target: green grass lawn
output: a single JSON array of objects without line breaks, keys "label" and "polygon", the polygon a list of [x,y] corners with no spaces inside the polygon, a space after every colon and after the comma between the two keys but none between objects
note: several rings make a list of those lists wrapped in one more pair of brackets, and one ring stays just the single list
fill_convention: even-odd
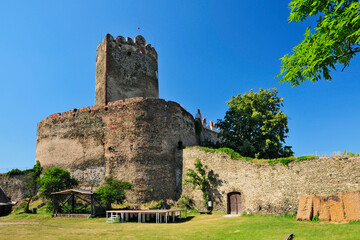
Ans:
[{"label": "green grass lawn", "polygon": [[356,222],[344,224],[336,224],[320,222],[298,222],[292,217],[260,216],[245,216],[228,218],[221,214],[203,215],[191,214],[188,219],[177,223],[160,224],[150,223],[105,223],[105,218],[96,218],[92,219],[82,218],[52,218],[49,214],[41,213],[39,214],[25,214],[17,215],[13,214],[5,217],[0,217],[0,239],[64,239],[68,240],[77,239],[188,239],[272,239],[276,240],[283,239],[290,233],[295,234],[295,240],[306,239],[306,240],[315,239],[360,239],[360,222]]}]

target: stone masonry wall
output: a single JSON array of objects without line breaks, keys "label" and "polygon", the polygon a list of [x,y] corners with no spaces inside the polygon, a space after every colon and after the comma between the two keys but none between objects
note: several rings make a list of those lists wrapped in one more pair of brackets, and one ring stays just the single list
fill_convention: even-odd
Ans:
[{"label": "stone masonry wall", "polygon": [[0,185],[3,189],[6,194],[11,200],[12,201],[16,202],[26,197],[27,197],[25,186],[25,180],[24,182],[25,175],[17,175],[9,177],[7,174],[0,174]]},{"label": "stone masonry wall", "polygon": [[139,35],[135,37],[134,41],[130,38],[126,39],[120,35],[115,39],[109,34],[107,34],[97,49],[96,70],[95,104],[101,104],[124,99],[140,97],[147,98],[159,98],[158,79],[158,70],[157,53],[151,44],[147,44],[144,38]]},{"label": "stone masonry wall", "polygon": [[134,184],[133,190],[127,194],[128,200],[133,203],[165,199],[175,199],[181,194],[182,172],[182,146],[192,146],[197,145],[197,139],[195,133],[195,125],[193,117],[177,103],[160,99],[150,99],[135,98],[122,101],[111,102],[106,105],[96,105],[91,108],[83,108],[66,112],[62,114],[53,114],[43,120],[38,124],[36,158],[44,168],[59,166],[70,170],[73,176],[79,180],[82,188],[91,188],[99,186],[104,177],[110,175],[130,182]]},{"label": "stone masonry wall", "polygon": [[88,187],[97,186],[104,177],[105,173],[104,138],[102,116],[102,112],[95,108],[91,109],[87,107],[85,108],[71,110],[63,113],[53,114],[38,123],[37,132],[36,160],[39,160],[42,166],[46,168],[57,166],[70,170],[82,184],[83,186]]},{"label": "stone masonry wall", "polygon": [[[319,157],[315,159],[289,163],[288,167],[279,164],[271,165],[264,163],[249,162],[244,160],[234,160],[224,153],[210,153],[194,148],[183,150],[183,178],[186,179],[186,172],[188,168],[193,168],[196,159],[200,159],[204,164],[208,165],[208,169],[213,171],[218,180],[217,185],[211,193],[214,201],[214,211],[228,212],[228,194],[232,192],[237,192],[241,193],[241,203],[243,212],[262,214],[275,214],[294,213],[297,209],[300,195],[307,194],[315,194],[322,195],[338,192],[348,192],[360,189],[360,157]],[[200,190],[193,190],[189,184],[183,187],[183,194],[189,195],[194,201],[196,207],[201,208],[202,204],[202,196]]]},{"label": "stone masonry wall", "polygon": [[219,137],[217,132],[211,130],[204,127],[203,128],[200,134],[200,142],[210,142],[216,144],[216,143],[221,141]]}]

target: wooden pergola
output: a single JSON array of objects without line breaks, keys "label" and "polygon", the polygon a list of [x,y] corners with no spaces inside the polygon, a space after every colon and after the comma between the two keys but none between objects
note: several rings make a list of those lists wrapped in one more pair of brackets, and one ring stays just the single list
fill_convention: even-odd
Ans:
[{"label": "wooden pergola", "polygon": [[[69,189],[58,192],[50,193],[53,197],[53,216],[76,216],[93,217],[103,215],[106,213],[106,208],[97,200],[95,191],[90,190]],[[87,208],[90,206],[90,209]]]}]

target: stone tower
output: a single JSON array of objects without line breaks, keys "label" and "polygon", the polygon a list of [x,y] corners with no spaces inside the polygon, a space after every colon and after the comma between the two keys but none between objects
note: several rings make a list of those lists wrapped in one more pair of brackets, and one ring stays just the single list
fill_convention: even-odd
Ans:
[{"label": "stone tower", "polygon": [[97,48],[96,67],[95,103],[97,105],[115,101],[138,97],[149,98],[159,98],[158,81],[158,70],[157,53],[151,45],[146,43],[145,39],[141,35],[136,36],[134,42],[130,37],[125,40],[123,36],[118,36],[115,41],[111,34],[107,34]]}]

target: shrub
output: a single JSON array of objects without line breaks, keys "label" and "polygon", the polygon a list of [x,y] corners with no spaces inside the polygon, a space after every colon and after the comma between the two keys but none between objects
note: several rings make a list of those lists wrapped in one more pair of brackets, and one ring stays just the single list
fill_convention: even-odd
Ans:
[{"label": "shrub", "polygon": [[17,169],[13,169],[8,172],[7,173],[7,174],[9,177],[17,175],[19,175],[23,174],[23,171],[19,169],[15,168]]},{"label": "shrub", "polygon": [[191,202],[190,197],[187,195],[182,195],[178,201],[177,203],[180,208],[190,209],[192,207],[190,206]]},{"label": "shrub", "polygon": [[148,209],[161,209],[163,205],[164,201],[160,200],[159,202],[153,201],[152,201],[148,207]]},{"label": "shrub", "polygon": [[33,172],[35,175],[36,176],[40,176],[41,172],[42,172],[42,168],[39,161],[37,160],[35,164],[32,169],[21,170],[16,168],[17,169],[13,169],[8,172],[7,173],[7,174],[9,177],[17,175],[22,175],[24,174]]},{"label": "shrub", "polygon": [[100,202],[106,205],[108,209],[111,209],[111,204],[114,203],[122,204],[126,197],[125,192],[126,194],[126,191],[131,189],[132,185],[131,183],[122,180],[118,180],[111,176],[107,176],[109,177],[105,177],[105,184],[100,186],[96,192],[98,196]]},{"label": "shrub", "polygon": [[312,221],[319,221],[319,212],[315,213],[317,214],[312,218]]},{"label": "shrub", "polygon": [[57,192],[62,190],[69,189],[73,187],[78,185],[78,181],[74,178],[71,177],[70,172],[59,167],[54,167],[46,170],[43,174],[42,178],[39,179],[40,192],[40,196],[51,200],[51,193],[53,192]]}]

